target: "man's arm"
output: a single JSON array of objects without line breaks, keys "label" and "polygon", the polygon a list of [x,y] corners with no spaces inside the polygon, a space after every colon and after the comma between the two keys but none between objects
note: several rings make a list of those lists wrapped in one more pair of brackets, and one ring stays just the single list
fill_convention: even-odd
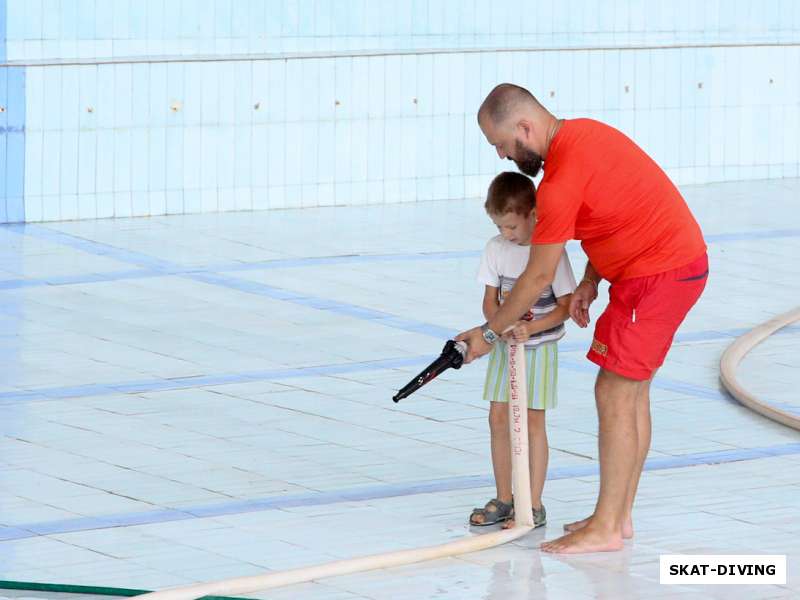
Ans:
[{"label": "man's arm", "polygon": [[587,327],[590,321],[589,311],[589,307],[596,298],[598,294],[598,286],[602,278],[601,276],[590,262],[587,263],[583,278],[573,293],[569,308],[569,313],[572,318],[579,326],[583,328]]},{"label": "man's arm", "polygon": [[488,324],[490,329],[498,333],[502,333],[509,327],[514,325],[535,303],[544,289],[552,283],[561,254],[564,248],[564,242],[559,244],[531,245],[530,256],[527,267],[518,279],[508,296]]},{"label": "man's arm", "polygon": [[[500,334],[517,323],[521,316],[525,314],[536,301],[545,287],[553,281],[560,257],[564,249],[564,243],[532,245],[528,265],[515,284],[510,294],[488,322],[488,327],[493,331]],[[491,347],[484,339],[479,326],[456,336],[457,340],[465,341],[468,345],[467,363],[475,359],[488,353]]]},{"label": "man's arm", "polygon": [[587,262],[583,278],[581,282],[588,281],[595,284],[596,289],[602,279],[602,277],[597,271],[591,263],[592,262]]}]

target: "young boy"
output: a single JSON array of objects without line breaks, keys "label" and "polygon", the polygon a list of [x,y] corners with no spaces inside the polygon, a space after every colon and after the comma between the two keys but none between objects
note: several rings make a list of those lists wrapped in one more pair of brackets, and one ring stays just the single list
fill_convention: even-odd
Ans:
[{"label": "young boy", "polygon": [[[545,288],[535,305],[494,346],[489,357],[483,398],[490,401],[491,452],[497,495],[482,508],[475,508],[470,517],[470,525],[483,526],[513,520],[512,508],[511,457],[507,402],[508,398],[507,342],[513,340],[524,344],[527,373],[528,418],[531,494],[535,528],[546,524],[546,512],[541,500],[549,454],[545,425],[545,412],[557,405],[557,377],[558,355],[556,342],[564,336],[570,297],[577,284],[567,256],[564,252],[559,262],[552,285]],[[522,173],[504,172],[497,176],[489,187],[485,209],[501,233],[488,241],[480,262],[478,280],[485,285],[483,312],[487,321],[493,316],[527,265],[532,235],[536,221],[534,183]]]}]

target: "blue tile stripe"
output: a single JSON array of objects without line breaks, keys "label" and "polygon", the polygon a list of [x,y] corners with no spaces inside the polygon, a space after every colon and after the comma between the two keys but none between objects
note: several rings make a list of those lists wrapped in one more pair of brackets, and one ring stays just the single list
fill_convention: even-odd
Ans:
[{"label": "blue tile stripe", "polygon": [[279,259],[247,263],[222,263],[205,267],[208,271],[227,272],[292,268],[357,264],[373,262],[438,261],[480,257],[481,251],[477,250],[466,250],[462,251],[449,251],[387,254],[365,254]]},{"label": "blue tile stripe", "polygon": [[14,391],[0,393],[0,405],[31,401],[51,400],[60,398],[91,397],[124,393],[133,394],[239,383],[266,381],[275,381],[296,378],[335,375],[419,366],[423,366],[432,360],[433,356],[427,355],[403,358],[395,358],[375,361],[346,363],[309,367],[277,369],[228,374],[148,380],[103,384],[91,384],[72,386],[43,388],[27,391]]},{"label": "blue tile stripe", "polygon": [[[719,400],[733,403],[737,402],[720,387],[719,389],[709,388],[668,378],[661,375],[656,375],[651,385],[652,388],[667,391],[680,393],[689,397],[702,398],[712,400]],[[599,370],[597,366],[587,360],[579,361],[559,356],[559,367],[568,370],[586,373],[594,375]]]},{"label": "blue tile stripe", "polygon": [[779,230],[756,230],[744,232],[735,232],[719,234],[707,235],[705,240],[709,243],[722,243],[734,241],[747,241],[763,239],[785,238],[800,237],[800,229],[781,229]]},{"label": "blue tile stripe", "polygon": [[[432,354],[407,357],[391,358],[373,361],[341,363],[309,367],[260,370],[236,373],[112,383],[53,387],[25,390],[0,392],[0,406],[27,402],[69,398],[92,397],[124,393],[132,394],[251,382],[276,381],[362,372],[420,367],[429,363],[436,356]],[[721,389],[709,388],[668,378],[659,374],[653,382],[653,388],[680,393],[688,396],[715,400],[734,401]],[[597,373],[597,366],[586,361],[572,359],[564,355],[571,352],[585,352],[586,342],[562,342],[559,363],[563,369],[591,374]],[[747,330],[732,329],[728,331],[691,332],[677,335],[674,343],[701,341],[731,340]],[[780,330],[776,335],[800,334],[800,326]],[[785,410],[789,405],[784,404],[780,407]]]},{"label": "blue tile stripe", "polygon": [[[19,524],[0,527],[0,541],[26,539],[44,535],[72,533],[93,530],[151,524],[291,508],[329,505],[344,502],[359,502],[423,494],[463,490],[494,486],[494,478],[489,475],[472,475],[402,484],[386,484],[345,489],[329,492],[277,496],[248,500],[241,500],[177,509],[166,509],[93,517],[83,517],[34,523]],[[645,464],[645,471],[658,471],[704,465],[716,465],[774,457],[800,454],[800,443],[790,443],[774,446],[706,452],[675,456],[651,458]],[[600,466],[596,463],[549,469],[547,480],[555,480],[598,476]]]},{"label": "blue tile stripe", "polygon": [[32,278],[0,280],[0,290],[6,290],[36,287],[70,285],[93,283],[104,283],[149,278],[154,277],[153,271],[144,270],[119,270],[102,273],[90,273],[74,275],[65,275],[40,278]]},{"label": "blue tile stripe", "polygon": [[[4,231],[28,235],[92,254],[109,258],[139,267],[143,270],[134,271],[126,270],[48,278],[0,280],[0,290],[53,285],[65,285],[126,280],[189,274],[208,275],[252,271],[265,271],[292,268],[302,268],[392,262],[419,262],[479,258],[481,251],[475,250],[385,254],[368,254],[278,259],[243,263],[239,262],[210,264],[202,266],[186,267],[153,258],[143,254],[80,238],[38,225],[0,225],[0,231]],[[781,229],[720,234],[706,236],[709,243],[722,243],[763,239],[776,239],[800,237],[800,229]],[[582,254],[577,243],[569,243],[568,248],[570,254]]]},{"label": "blue tile stripe", "polygon": [[291,291],[261,283],[213,273],[189,273],[182,276],[193,280],[286,302],[305,307],[333,313],[358,319],[373,321],[380,325],[405,331],[425,334],[442,339],[446,339],[456,334],[454,330],[427,323],[395,316],[391,314],[351,304]]},{"label": "blue tile stripe", "polygon": [[58,231],[44,226],[32,224],[10,224],[2,228],[5,231],[39,239],[87,253],[148,269],[158,274],[171,274],[176,271],[185,272],[189,270],[173,263],[141,253],[90,240]]}]

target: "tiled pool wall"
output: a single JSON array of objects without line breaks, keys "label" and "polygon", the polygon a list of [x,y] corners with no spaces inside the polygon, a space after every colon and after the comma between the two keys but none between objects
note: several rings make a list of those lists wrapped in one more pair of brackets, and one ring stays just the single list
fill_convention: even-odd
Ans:
[{"label": "tiled pool wall", "polygon": [[315,206],[373,204],[482,196],[491,177],[513,165],[499,160],[478,129],[474,115],[485,94],[500,81],[511,81],[527,87],[558,117],[594,117],[620,128],[649,152],[679,185],[797,176],[800,165],[800,3],[788,1],[673,2],[572,0],[521,14],[488,1],[415,0],[410,2],[215,0],[0,0],[0,128],[1,222],[28,222]]}]

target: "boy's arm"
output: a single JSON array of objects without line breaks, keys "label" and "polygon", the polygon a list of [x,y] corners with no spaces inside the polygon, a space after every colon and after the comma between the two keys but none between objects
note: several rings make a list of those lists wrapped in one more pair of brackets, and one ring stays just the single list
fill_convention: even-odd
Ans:
[{"label": "boy's arm", "polygon": [[569,317],[569,307],[572,294],[567,294],[556,299],[557,304],[556,308],[542,318],[524,323],[529,336],[530,335],[553,328],[565,322]]},{"label": "boy's arm", "polygon": [[491,319],[497,311],[499,309],[498,288],[487,285],[486,284],[482,307],[484,317],[487,321]]}]

